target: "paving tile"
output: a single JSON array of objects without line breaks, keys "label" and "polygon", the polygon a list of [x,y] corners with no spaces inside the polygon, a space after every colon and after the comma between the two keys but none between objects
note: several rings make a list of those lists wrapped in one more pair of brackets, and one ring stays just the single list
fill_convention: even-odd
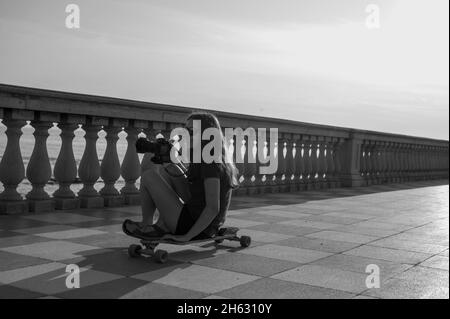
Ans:
[{"label": "paving tile", "polygon": [[314,250],[304,249],[284,246],[278,245],[268,244],[264,245],[239,251],[240,254],[246,254],[258,256],[295,262],[300,263],[308,263],[328,256],[332,254]]},{"label": "paving tile", "polygon": [[393,224],[389,223],[377,222],[369,220],[370,221],[365,221],[358,223],[353,224],[352,226],[357,228],[358,227],[374,228],[377,229],[385,230],[400,231],[404,231],[412,228],[412,226],[399,224]]},{"label": "paving tile", "polygon": [[268,232],[250,229],[246,229],[244,228],[239,230],[239,234],[250,236],[254,241],[258,242],[267,243],[271,243],[290,238],[295,236]]},{"label": "paving tile", "polygon": [[202,298],[205,299],[230,299],[228,298],[216,295],[212,294],[214,295],[207,295],[209,296]]},{"label": "paving tile", "polygon": [[341,291],[314,286],[302,284],[269,278],[263,278],[246,284],[240,285],[234,288],[223,291],[217,294],[225,297],[232,298],[255,299],[333,299],[345,299],[353,297],[355,295]]},{"label": "paving tile", "polygon": [[24,245],[37,243],[42,242],[46,242],[50,240],[42,237],[41,237],[30,235],[18,235],[20,236],[15,236],[11,237],[1,238],[0,243],[0,249],[8,247]]},{"label": "paving tile", "polygon": [[331,229],[335,228],[339,226],[338,224],[327,223],[323,222],[311,221],[307,220],[295,219],[297,220],[292,220],[281,222],[278,223],[280,224],[287,225],[291,225],[299,227],[307,227],[321,229]]},{"label": "paving tile", "polygon": [[12,253],[46,259],[55,261],[73,258],[80,255],[84,252],[91,250],[97,250],[98,247],[91,246],[78,244],[65,241],[49,241],[47,242],[37,243],[33,244],[4,248],[0,249],[0,251],[4,251]]},{"label": "paving tile", "polygon": [[421,242],[400,240],[392,237],[389,238],[381,239],[377,241],[371,242],[370,245],[375,246],[411,251],[432,254],[437,254],[445,251],[448,247],[444,246]]},{"label": "paving tile", "polygon": [[61,263],[52,262],[50,263],[36,265],[4,271],[0,272],[0,283],[6,284],[10,284],[31,278],[47,273],[51,272],[56,270],[65,269],[66,265]]},{"label": "paving tile", "polygon": [[0,299],[35,299],[44,296],[44,295],[15,287],[8,285],[0,285]]},{"label": "paving tile", "polygon": [[448,233],[445,235],[438,235],[431,233],[417,234],[409,232],[405,232],[390,237],[394,240],[408,241],[425,243],[443,246],[449,246],[449,238]]},{"label": "paving tile", "polygon": [[330,240],[313,238],[305,237],[294,237],[296,238],[291,238],[278,242],[277,244],[282,246],[286,246],[306,249],[326,252],[331,253],[337,253],[349,250],[356,247],[360,245],[360,244]]},{"label": "paving tile", "polygon": [[67,225],[56,224],[53,224],[49,225],[38,227],[19,229],[17,229],[14,231],[22,234],[26,234],[37,235],[35,234],[54,232],[60,231],[71,230],[76,229],[76,227]]},{"label": "paving tile", "polygon": [[345,254],[364,257],[376,259],[391,261],[399,263],[412,264],[416,264],[423,261],[432,256],[429,254],[427,254],[387,248],[365,245],[351,250],[343,253]]},{"label": "paving tile", "polygon": [[[212,294],[222,290],[226,289],[258,279],[260,277],[244,274],[196,265],[182,265],[180,266],[170,267],[142,274],[132,277],[134,278],[186,289]],[[214,277],[214,281],[210,279]]]},{"label": "paving tile", "polygon": [[320,231],[320,229],[308,227],[299,227],[290,225],[278,224],[262,224],[264,225],[260,225],[249,227],[247,227],[247,229],[251,229],[269,232],[272,233],[276,233],[295,236],[300,236]]},{"label": "paving tile", "polygon": [[261,210],[256,212],[257,214],[271,216],[285,218],[283,219],[290,218],[296,219],[300,218],[309,217],[312,215],[307,214],[289,211],[284,211],[283,209],[280,209],[276,210]]},{"label": "paving tile", "polygon": [[5,238],[17,236],[21,236],[22,234],[17,232],[5,230],[4,231],[0,231],[0,242],[2,238]]},{"label": "paving tile", "polygon": [[362,295],[358,295],[353,298],[354,299],[377,299],[379,298],[368,296]]},{"label": "paving tile", "polygon": [[126,235],[121,232],[119,233],[103,233],[99,235],[91,235],[93,236],[74,238],[70,239],[70,242],[75,243],[86,245],[92,245],[96,247],[106,248],[104,249],[128,248],[129,245],[134,244],[138,244],[139,240]]},{"label": "paving tile", "polygon": [[34,220],[24,218],[28,215],[22,216],[16,216],[18,215],[10,216],[1,216],[0,214],[0,226],[1,224],[3,230],[6,230],[13,231],[17,229],[32,228],[37,227],[48,226],[49,224],[50,223]]},{"label": "paving tile", "polygon": [[145,282],[146,284],[137,288],[134,290],[122,296],[121,299],[198,299],[207,296],[207,294],[200,292],[181,288],[155,283],[151,283]]},{"label": "paving tile", "polygon": [[449,257],[442,256],[436,255],[426,260],[420,264],[420,266],[427,267],[435,268],[449,271]]},{"label": "paving tile", "polygon": [[283,221],[287,221],[293,218],[291,217],[287,217],[289,218],[283,217],[270,215],[266,215],[253,212],[249,213],[238,215],[233,216],[234,219],[241,220],[257,222],[266,223],[275,223]]},{"label": "paving tile", "polygon": [[431,269],[426,267],[416,266],[411,268],[407,271],[397,275],[396,278],[404,280],[413,281],[419,282],[423,284],[428,283],[429,285],[446,287],[449,288],[449,272],[444,270],[438,269]]},{"label": "paving tile", "polygon": [[372,219],[377,217],[375,216],[374,216],[363,214],[353,213],[345,211],[338,211],[340,212],[335,212],[327,213],[320,216],[328,216],[337,217],[350,218],[358,220],[367,220]]},{"label": "paving tile", "polygon": [[210,258],[208,258],[197,260],[194,263],[199,265],[243,273],[260,276],[269,276],[299,266],[299,263],[269,258],[250,255],[236,254],[228,253],[230,254],[224,254]]},{"label": "paving tile", "polygon": [[283,207],[283,210],[286,211],[291,211],[303,214],[316,215],[320,215],[326,213],[327,213],[327,211],[321,208],[316,208],[318,207],[313,208],[302,206],[305,204],[301,204],[297,205],[291,205]]},{"label": "paving tile", "polygon": [[127,253],[126,249],[117,249],[110,251],[94,255],[84,256],[61,261],[66,264],[75,264],[79,266],[102,272],[106,272],[117,275],[126,276],[131,276],[155,270],[180,264],[181,263],[170,259],[164,264],[155,263],[154,260],[150,258],[130,258]]},{"label": "paving tile", "polygon": [[387,230],[364,227],[355,227],[352,225],[343,225],[333,229],[333,230],[342,232],[346,232],[351,233],[364,235],[381,238],[394,235],[399,233],[400,231]]},{"label": "paving tile", "polygon": [[85,228],[78,228],[76,229],[68,230],[52,232],[35,234],[38,236],[47,238],[60,240],[65,239],[70,239],[83,237],[84,238],[95,235],[103,234],[107,234],[106,233],[98,230],[94,230]]},{"label": "paving tile", "polygon": [[[29,278],[11,283],[12,286],[49,295],[55,295],[59,293],[76,289],[66,287],[66,281],[68,273],[65,267],[60,269],[55,270]],[[80,288],[99,283],[109,281],[120,278],[120,276],[104,272],[101,272],[85,268],[80,268]]]},{"label": "paving tile", "polygon": [[245,228],[253,226],[265,224],[265,222],[260,222],[242,219],[232,218],[226,218],[226,220],[224,226],[225,227],[232,227]]},{"label": "paving tile", "polygon": [[348,225],[356,223],[361,222],[361,219],[352,218],[326,215],[322,214],[323,215],[308,215],[310,216],[304,218],[305,220],[322,222],[336,224],[344,225]]},{"label": "paving tile", "polygon": [[22,255],[6,252],[0,251],[0,272],[13,269],[22,268],[29,266],[49,263],[49,260]]},{"label": "paving tile", "polygon": [[448,271],[418,267],[415,267],[389,280],[381,285],[379,289],[370,289],[364,292],[363,294],[380,298],[395,299],[401,298],[416,299],[420,298],[423,299],[427,298],[432,299],[449,299],[449,282]]},{"label": "paving tile", "polygon": [[[148,282],[131,278],[121,278],[113,280],[91,285],[84,287],[82,286],[78,289],[72,289],[55,295],[60,298],[67,299],[101,299],[122,298],[127,295],[139,290],[142,287],[148,284]],[[135,298],[143,298],[136,295]],[[150,296],[146,297],[150,299]],[[168,297],[164,297],[165,299]]]},{"label": "paving tile", "polygon": [[380,280],[384,281],[389,278],[399,274],[411,268],[413,265],[395,263],[393,262],[378,259],[374,259],[349,255],[341,254],[337,254],[310,263],[313,265],[317,265],[334,269],[338,269],[360,273],[364,274],[368,273],[366,271],[368,265],[377,265],[380,270]]},{"label": "paving tile", "polygon": [[201,259],[209,258],[225,254],[230,251],[241,250],[239,242],[234,242],[226,241],[219,245],[216,245],[213,243],[202,246],[181,246],[171,245],[161,246],[160,249],[163,249],[169,252],[169,259],[180,262],[187,262],[191,263]]},{"label": "paving tile", "polygon": [[343,232],[333,231],[320,231],[322,232],[317,232],[312,234],[306,235],[306,237],[317,238],[329,240],[334,240],[344,242],[346,242],[362,244],[368,243],[377,239],[378,238],[374,237],[363,235]]},{"label": "paving tile", "polygon": [[352,293],[360,293],[367,289],[365,283],[367,275],[354,272],[339,270],[341,269],[335,269],[314,265],[306,265],[272,276],[271,278],[304,284],[309,285],[344,291]]},{"label": "paving tile", "polygon": [[71,224],[90,221],[96,221],[101,220],[100,218],[85,216],[81,214],[69,213],[62,212],[60,213],[53,213],[41,214],[25,216],[22,218],[29,219],[44,222],[58,224]]}]

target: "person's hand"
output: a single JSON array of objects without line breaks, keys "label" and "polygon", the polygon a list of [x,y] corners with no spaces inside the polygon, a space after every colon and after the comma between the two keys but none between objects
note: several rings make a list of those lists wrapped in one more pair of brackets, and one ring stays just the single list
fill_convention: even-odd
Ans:
[{"label": "person's hand", "polygon": [[178,235],[166,234],[160,239],[167,240],[172,240],[178,242],[187,242],[191,239],[183,235]]}]

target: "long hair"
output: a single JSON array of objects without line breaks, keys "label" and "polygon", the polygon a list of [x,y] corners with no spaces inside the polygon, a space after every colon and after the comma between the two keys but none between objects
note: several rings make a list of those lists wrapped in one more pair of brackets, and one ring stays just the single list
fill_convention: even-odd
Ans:
[{"label": "long hair", "polygon": [[240,185],[237,177],[238,171],[233,161],[233,157],[230,155],[228,142],[224,137],[218,118],[212,113],[206,112],[197,111],[192,113],[187,117],[186,121],[193,120],[200,120],[202,132],[203,135],[203,131],[208,128],[213,128],[217,129],[220,135],[221,141],[221,161],[218,163],[226,174],[229,184],[231,188],[236,188]]}]

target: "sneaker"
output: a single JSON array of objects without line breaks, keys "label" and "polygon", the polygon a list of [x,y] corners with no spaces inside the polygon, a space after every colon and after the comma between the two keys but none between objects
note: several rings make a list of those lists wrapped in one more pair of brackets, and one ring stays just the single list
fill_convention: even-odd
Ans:
[{"label": "sneaker", "polygon": [[128,219],[123,222],[122,228],[124,233],[130,236],[137,237],[142,239],[153,238],[159,238],[166,234],[166,232],[162,229],[156,225],[148,225],[142,226],[141,223],[132,221]]}]

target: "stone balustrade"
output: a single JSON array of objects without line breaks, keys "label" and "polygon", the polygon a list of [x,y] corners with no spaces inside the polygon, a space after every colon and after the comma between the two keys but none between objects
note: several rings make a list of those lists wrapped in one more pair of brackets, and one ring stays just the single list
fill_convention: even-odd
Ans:
[{"label": "stone balustrade", "polygon": [[[0,214],[61,210],[79,208],[107,207],[139,204],[139,192],[136,183],[140,176],[141,168],[148,161],[149,155],[145,155],[141,163],[134,146],[139,134],[154,136],[158,133],[168,136],[172,128],[182,126],[186,116],[195,109],[175,106],[37,89],[5,85],[0,85],[0,118],[6,127],[6,143],[0,164],[0,181],[5,189],[0,194]],[[290,192],[391,183],[400,183],[420,180],[448,178],[449,166],[448,141],[321,125],[278,119],[214,111],[224,128],[265,128],[267,137],[263,144],[258,140],[251,146],[247,137],[241,145],[236,145],[236,139],[229,142],[235,158],[244,158],[243,163],[237,163],[241,187],[235,191],[235,195],[241,195],[274,192]],[[60,128],[61,147],[52,172],[46,143],[49,129],[55,124]],[[34,147],[26,169],[23,159],[19,141],[26,122],[34,128]],[[73,148],[74,131],[80,127],[84,130],[85,149],[78,167],[75,160]],[[278,164],[276,173],[260,175],[260,167],[267,165],[261,162],[258,151],[267,156],[273,153]],[[125,132],[128,145],[121,164],[116,147],[119,132]],[[96,146],[100,129],[106,132],[106,150],[102,159],[98,158]],[[16,187],[27,178],[33,188],[26,194],[19,194]],[[269,128],[278,128],[278,139],[273,149],[269,143]],[[53,176],[59,186],[51,195],[43,188]],[[70,187],[78,181],[84,186],[76,194]],[[116,184],[121,176],[125,184],[118,190]],[[104,186],[98,191],[94,187],[101,180]]]}]

